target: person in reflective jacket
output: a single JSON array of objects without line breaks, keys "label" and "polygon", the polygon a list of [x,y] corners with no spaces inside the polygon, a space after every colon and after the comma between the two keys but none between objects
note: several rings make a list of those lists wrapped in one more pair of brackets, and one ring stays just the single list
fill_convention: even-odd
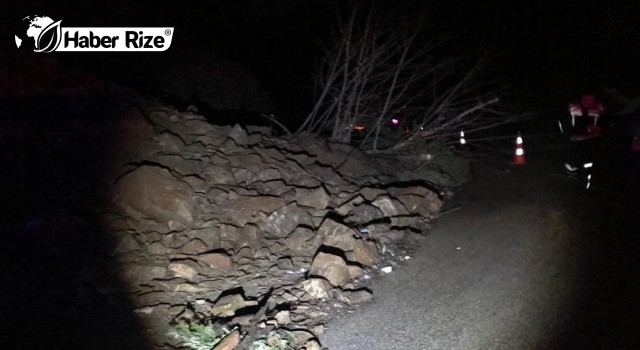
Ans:
[{"label": "person in reflective jacket", "polygon": [[594,94],[585,94],[580,99],[569,104],[569,120],[564,122],[559,121],[559,125],[561,132],[569,137],[569,150],[565,162],[565,166],[567,170],[573,172],[577,170],[579,166],[591,162],[594,149],[595,140],[599,137],[601,132],[600,119],[604,112],[604,107]]}]

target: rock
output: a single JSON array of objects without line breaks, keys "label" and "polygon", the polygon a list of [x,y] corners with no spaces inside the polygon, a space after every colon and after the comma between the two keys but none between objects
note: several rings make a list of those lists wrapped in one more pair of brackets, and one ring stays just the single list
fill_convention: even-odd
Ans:
[{"label": "rock", "polygon": [[257,191],[259,193],[265,195],[281,196],[281,197],[285,198],[285,202],[288,203],[292,201],[285,197],[284,197],[286,193],[291,191],[291,189],[283,180],[279,179],[280,180],[264,181],[258,181],[251,183],[250,188]]},{"label": "rock", "polygon": [[156,141],[163,151],[167,153],[178,153],[184,149],[186,145],[182,139],[176,135],[169,132],[162,132],[156,137]]},{"label": "rock", "polygon": [[[189,161],[179,154],[162,154],[157,156],[157,162],[161,164],[163,168],[171,169],[174,173],[178,173],[181,176],[185,176],[189,174],[194,174],[193,162]],[[187,179],[181,178],[182,181]]]},{"label": "rock", "polygon": [[339,256],[323,252],[319,252],[315,257],[308,273],[309,276],[319,276],[324,278],[330,282],[332,286],[345,286],[351,279],[347,265],[344,259]]},{"label": "rock", "polygon": [[291,258],[289,257],[282,257],[278,259],[276,263],[279,269],[283,270],[287,270],[290,271],[295,269],[295,267]]},{"label": "rock", "polygon": [[380,209],[386,217],[391,217],[403,215],[408,215],[409,213],[402,203],[400,201],[393,199],[386,195],[381,195],[376,198],[372,203],[372,204]]},{"label": "rock", "polygon": [[380,267],[380,271],[384,273],[391,273],[393,271],[393,267],[391,266],[385,266],[381,268]]},{"label": "rock", "polygon": [[312,333],[316,336],[320,336],[324,334],[325,332],[325,326],[322,324],[315,326],[312,329]]},{"label": "rock", "polygon": [[265,214],[269,214],[286,205],[282,198],[274,196],[241,196],[234,199],[227,199],[218,204],[222,208],[223,212],[227,214],[231,221],[239,226],[244,226],[248,223],[254,223],[260,220]]},{"label": "rock", "polygon": [[239,294],[231,294],[222,297],[216,301],[214,305],[211,310],[213,315],[219,317],[227,317],[234,316],[236,311],[243,308],[250,306],[254,306],[258,304],[258,301],[245,300],[243,296]]},{"label": "rock", "polygon": [[303,227],[297,227],[282,243],[291,251],[296,254],[304,256],[313,256],[321,245],[323,238],[322,236],[307,228]]},{"label": "rock", "polygon": [[202,265],[209,268],[224,272],[229,272],[233,270],[233,265],[232,260],[230,256],[224,253],[210,253],[206,254],[202,254],[195,257],[196,261],[197,261]]},{"label": "rock", "polygon": [[344,296],[348,299],[351,304],[358,304],[362,303],[367,302],[373,299],[373,295],[371,291],[367,289],[360,289],[358,290],[350,290],[344,291]]},{"label": "rock", "polygon": [[295,203],[292,203],[271,213],[263,222],[264,223],[260,225],[266,234],[266,238],[280,238],[288,236],[292,232],[300,225],[307,226],[311,226],[311,218],[309,214]]},{"label": "rock", "polygon": [[[329,185],[338,187],[343,186],[348,186],[348,182],[339,174],[333,170],[332,166],[327,166],[317,163],[313,163],[305,168],[306,171],[314,175],[317,179],[322,179],[322,183]],[[312,176],[298,183],[302,187],[316,187],[320,185],[317,180],[315,182]]]},{"label": "rock", "polygon": [[181,283],[179,284],[173,285],[169,288],[167,289],[173,292],[195,293],[207,292],[210,291],[210,288],[203,286],[199,284],[189,283]]},{"label": "rock", "polygon": [[372,201],[379,196],[385,193],[386,193],[386,191],[378,188],[365,187],[360,189],[360,193],[364,198],[366,201],[370,202]]},{"label": "rock", "polygon": [[322,350],[322,348],[320,344],[319,344],[317,340],[310,340],[305,343],[304,348],[306,350]]},{"label": "rock", "polygon": [[310,299],[325,299],[329,297],[328,292],[331,288],[331,284],[323,278],[310,278],[300,283],[302,284],[302,288],[306,294]]},{"label": "rock", "polygon": [[185,134],[190,136],[193,135],[204,135],[211,131],[213,131],[215,127],[209,123],[207,121],[205,117],[200,115],[187,113],[183,113],[182,115],[185,120]]},{"label": "rock", "polygon": [[209,248],[202,240],[198,239],[192,239],[186,243],[181,247],[180,247],[179,251],[181,254],[190,255],[197,255],[209,250]]},{"label": "rock", "polygon": [[378,219],[384,218],[384,213],[377,207],[366,203],[362,203],[352,207],[351,211],[355,220],[359,223],[366,223],[371,222]]},{"label": "rock", "polygon": [[351,281],[352,280],[359,277],[360,276],[364,273],[364,270],[360,267],[356,265],[348,265],[348,269],[350,277]]},{"label": "rock", "polygon": [[284,310],[277,312],[274,316],[275,320],[277,321],[279,325],[286,325],[291,323],[292,322],[289,311]]},{"label": "rock", "polygon": [[185,236],[179,235],[175,233],[170,233],[168,234],[163,236],[161,240],[161,244],[166,247],[173,248],[171,249],[176,249],[185,244],[186,238]]},{"label": "rock", "polygon": [[[300,143],[268,136],[270,131],[252,128],[248,134],[240,125],[222,127],[209,124],[205,117],[165,109],[150,116],[156,128],[145,128],[145,139],[118,160],[112,189],[114,205],[109,214],[102,213],[103,223],[115,237],[117,255],[113,256],[122,265],[120,271],[136,311],[165,325],[179,313],[168,314],[167,308],[188,305],[194,317],[235,317],[234,321],[248,327],[253,322],[255,301],[272,291],[267,310],[279,310],[270,320],[262,313],[261,322],[299,327],[314,327],[314,333],[296,330],[296,348],[320,349],[315,337],[324,330],[318,323],[329,319],[319,299],[356,304],[368,301],[372,296],[370,291],[355,289],[357,284],[348,282],[363,276],[365,268],[380,265],[381,258],[376,244],[392,243],[406,232],[400,226],[431,217],[441,204],[434,192],[413,183],[406,187],[394,177],[379,175],[378,169],[371,167],[365,155],[350,146],[307,140]],[[235,330],[213,350],[230,350],[239,346],[240,334]],[[306,271],[308,279],[297,283]],[[380,271],[391,272],[391,266]],[[163,340],[151,339],[159,345]]]},{"label": "rock", "polygon": [[170,249],[167,248],[159,242],[154,242],[147,247],[147,250],[150,254],[155,255],[166,255],[170,253]]},{"label": "rock", "polygon": [[297,188],[293,191],[295,192],[293,199],[300,205],[305,207],[309,207],[315,209],[325,209],[329,204],[330,198],[328,194],[323,187],[317,187],[312,189],[301,188]]},{"label": "rock", "polygon": [[171,262],[167,268],[168,275],[171,277],[177,277],[184,278],[188,280],[193,280],[198,274],[198,270],[193,266],[193,262],[189,263],[188,259],[183,261]]},{"label": "rock", "polygon": [[190,187],[186,184],[178,180],[175,176],[165,169],[155,166],[143,165],[121,177],[115,184],[113,202],[131,215],[138,219],[149,218],[159,223],[167,223],[172,220],[188,226],[193,223],[195,208]]},{"label": "rock", "polygon": [[336,210],[336,212],[343,216],[347,216],[353,210],[354,206],[360,205],[360,204],[364,202],[364,198],[362,196],[358,195],[356,196],[351,198],[347,201],[340,205]]},{"label": "rock", "polygon": [[337,222],[329,218],[326,218],[318,230],[318,234],[322,236],[322,244],[331,247],[337,248],[346,251],[352,250],[356,240],[357,231],[347,226]]},{"label": "rock", "polygon": [[353,256],[355,261],[365,266],[373,266],[377,264],[380,260],[380,256],[377,249],[375,243],[359,240],[354,243],[353,248]]},{"label": "rock", "polygon": [[388,189],[389,193],[400,201],[411,214],[416,214],[428,217],[440,211],[441,207],[443,203],[436,193],[422,186],[412,186],[410,187],[401,187],[403,188],[396,187]]},{"label": "rock", "polygon": [[282,299],[289,303],[293,303],[297,302],[299,298],[292,294],[288,292],[286,292],[281,295],[281,297]]},{"label": "rock", "polygon": [[295,339],[294,344],[295,348],[298,348],[315,338],[315,335],[308,330],[301,329],[297,329],[292,331],[293,334]]},{"label": "rock", "polygon": [[240,168],[248,170],[255,174],[265,169],[265,164],[261,156],[257,153],[251,153],[248,151],[243,154],[243,157],[228,157],[231,163],[234,168]]},{"label": "rock", "polygon": [[239,248],[235,253],[233,257],[234,262],[238,262],[242,259],[252,259],[254,254],[253,253],[251,248],[246,246]]},{"label": "rock", "polygon": [[406,215],[404,216],[400,216],[392,217],[391,220],[391,226],[394,227],[400,228],[415,227],[420,221],[420,216],[416,215]]},{"label": "rock", "polygon": [[217,157],[212,161],[214,163],[202,171],[201,170],[200,175],[207,184],[208,186],[221,185],[230,185],[236,183],[236,179],[229,161],[223,158]]},{"label": "rock", "polygon": [[224,337],[212,350],[234,350],[239,345],[241,338],[239,330],[236,329]]},{"label": "rock", "polygon": [[228,137],[234,140],[235,144],[243,146],[248,144],[249,142],[248,135],[246,131],[238,124],[235,124],[229,134]]}]

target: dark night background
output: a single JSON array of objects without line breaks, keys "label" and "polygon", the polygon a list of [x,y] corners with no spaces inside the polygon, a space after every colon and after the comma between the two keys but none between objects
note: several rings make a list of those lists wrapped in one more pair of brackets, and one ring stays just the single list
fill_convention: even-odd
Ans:
[{"label": "dark night background", "polygon": [[[640,73],[636,66],[640,58],[640,25],[637,20],[640,5],[623,2],[541,1],[513,1],[413,0],[413,1],[377,1],[398,11],[424,16],[429,24],[429,35],[447,40],[446,48],[441,55],[472,60],[489,57],[492,64],[488,73],[506,87],[507,102],[526,108],[544,109],[557,107],[563,109],[567,101],[586,91],[600,92],[605,88],[614,88],[629,96],[639,93]],[[174,26],[176,34],[171,51],[174,56],[184,49],[186,56],[192,46],[197,45],[223,58],[240,64],[253,75],[274,98],[274,111],[286,118],[305,114],[312,100],[311,73],[320,56],[320,45],[328,39],[338,11],[349,8],[347,2],[313,0],[253,1],[209,1],[160,2],[138,1],[83,2],[63,1],[51,3],[13,5],[3,10],[3,31],[11,31],[11,24],[29,14],[41,14],[63,19],[63,26]],[[60,60],[100,74],[106,78],[134,85],[144,85],[144,68],[123,69],[122,65],[114,65],[112,59],[123,54],[95,53],[78,55],[56,54]],[[125,58],[131,66],[142,67],[143,55],[132,54]],[[176,70],[180,70],[180,61],[174,58]],[[5,36],[12,46],[11,32]]]},{"label": "dark night background", "polygon": [[[221,61],[232,62],[223,67],[240,67],[258,83],[255,101],[244,103],[251,112],[269,112],[290,125],[295,125],[308,113],[313,102],[312,72],[321,55],[321,47],[329,38],[339,12],[346,13],[352,2],[335,0],[272,0],[168,1],[77,1],[63,0],[27,2],[0,1],[0,116],[1,139],[0,192],[2,229],[13,233],[38,210],[67,206],[89,210],[94,203],[88,201],[100,182],[107,156],[100,152],[109,146],[93,135],[71,134],[60,145],[50,146],[40,136],[66,118],[88,119],[109,118],[108,109],[96,114],[97,107],[52,104],[54,112],[44,121],[41,105],[31,102],[42,97],[29,94],[15,96],[12,86],[2,86],[4,76],[24,68],[24,62],[51,56],[65,66],[81,70],[146,93],[174,93],[173,86],[198,94],[215,94],[219,91],[248,88],[243,81],[224,80],[212,89],[206,82],[224,68],[215,67]],[[402,21],[405,15],[425,17],[431,37],[446,40],[438,54],[444,59],[459,58],[466,62],[490,59],[484,76],[502,86],[500,94],[507,109],[518,114],[532,113],[544,119],[567,115],[567,103],[585,92],[598,92],[609,111],[616,111],[616,102],[604,92],[611,88],[628,97],[640,97],[640,2],[586,1],[547,1],[383,0],[374,3],[389,9],[387,22]],[[14,35],[20,21],[27,15],[45,15],[62,22],[62,26],[176,27],[170,51],[157,53],[57,53],[42,55],[19,52],[14,43]],[[35,304],[26,310],[20,310],[25,326],[38,321],[30,312],[39,313]],[[210,117],[218,124],[235,123],[237,115],[220,113]],[[167,75],[177,82],[174,86],[157,81],[158,62]],[[97,310],[92,321],[110,331],[111,322]],[[52,270],[63,270],[76,262],[45,261]],[[23,139],[13,134],[12,125],[23,123],[29,131]],[[20,250],[6,244],[3,256],[23,258]],[[22,329],[26,338],[47,328],[36,325]],[[19,263],[13,271],[39,278],[43,271],[24,272]],[[0,347],[10,343],[11,330],[0,334]],[[15,98],[22,114],[8,113]],[[24,287],[37,295],[22,298],[37,301],[39,291],[30,286]],[[53,348],[41,341],[40,347],[17,346],[21,349]],[[66,191],[78,194],[78,199],[58,196]],[[76,322],[60,329],[76,331]],[[5,303],[0,303],[0,315],[5,316]],[[7,300],[4,291],[0,291],[0,299]],[[364,6],[371,1],[353,1]],[[120,323],[127,328],[132,319]],[[32,118],[16,120],[16,115]],[[105,344],[102,348],[118,349]]]}]

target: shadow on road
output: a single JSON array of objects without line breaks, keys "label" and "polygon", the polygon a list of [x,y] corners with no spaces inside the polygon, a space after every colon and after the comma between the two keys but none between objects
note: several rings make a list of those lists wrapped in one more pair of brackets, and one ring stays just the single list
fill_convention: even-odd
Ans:
[{"label": "shadow on road", "polygon": [[571,202],[571,210],[576,214],[571,216],[570,226],[576,228],[581,241],[585,264],[583,269],[582,292],[575,314],[560,337],[553,342],[551,349],[640,349],[640,160],[638,156],[623,151],[617,153],[617,158],[607,153],[608,159],[601,159],[594,174],[594,189],[587,193],[576,193]]}]

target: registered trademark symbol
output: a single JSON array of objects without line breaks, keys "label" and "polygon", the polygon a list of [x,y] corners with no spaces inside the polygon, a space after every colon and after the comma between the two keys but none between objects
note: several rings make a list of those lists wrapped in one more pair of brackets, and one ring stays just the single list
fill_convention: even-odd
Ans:
[{"label": "registered trademark symbol", "polygon": [[171,31],[170,29],[166,29],[164,33],[165,33],[166,36],[170,36],[171,35]]}]

